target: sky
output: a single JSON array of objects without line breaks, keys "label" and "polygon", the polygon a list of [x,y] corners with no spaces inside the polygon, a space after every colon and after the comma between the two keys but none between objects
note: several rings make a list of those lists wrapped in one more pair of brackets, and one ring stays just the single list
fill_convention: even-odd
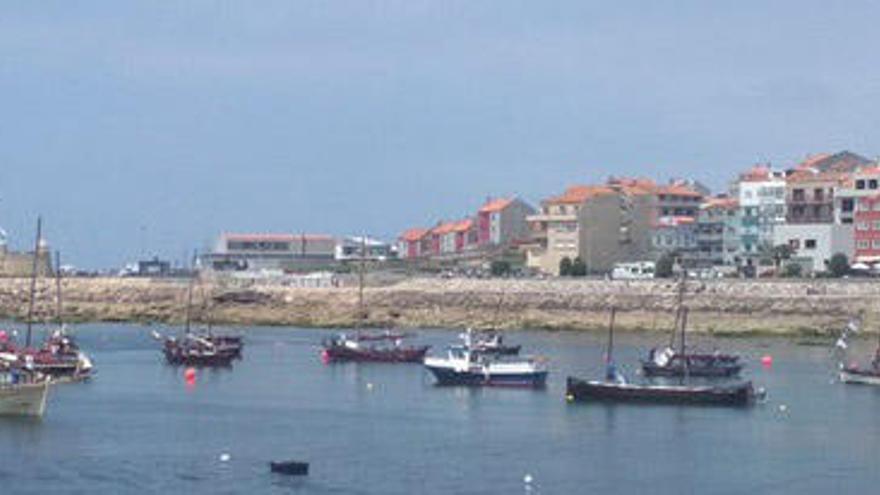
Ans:
[{"label": "sky", "polygon": [[55,1],[9,0],[0,3],[0,220],[12,248],[26,249],[32,242],[37,215],[43,216],[46,239],[68,262],[84,268],[109,267],[153,255],[182,261],[195,249],[206,249],[221,231],[368,234],[393,238],[403,229],[468,215],[490,196],[518,195],[534,204],[571,184],[601,181],[613,174],[666,178],[687,175],[719,190],[739,171],[759,161],[786,167],[813,153],[848,149],[872,158],[880,154],[880,69],[875,52],[880,43],[880,3],[852,1],[639,2],[426,0],[364,1]]}]

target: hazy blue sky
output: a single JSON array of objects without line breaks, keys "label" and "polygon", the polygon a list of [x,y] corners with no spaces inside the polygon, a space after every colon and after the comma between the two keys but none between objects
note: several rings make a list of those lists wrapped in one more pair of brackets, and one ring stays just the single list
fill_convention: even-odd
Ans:
[{"label": "hazy blue sky", "polygon": [[401,229],[469,213],[488,195],[518,194],[534,203],[574,182],[601,180],[610,173],[652,176],[689,175],[718,189],[738,170],[760,160],[787,166],[808,153],[849,148],[873,158],[880,121],[879,9],[877,2],[751,2],[421,1],[201,1],[93,2],[6,0],[0,6],[0,220],[16,248],[29,244],[37,212],[44,214],[48,239],[80,267],[116,265],[150,252],[178,259],[188,250],[207,245],[219,231],[311,231],[338,234],[366,231],[391,237]]}]

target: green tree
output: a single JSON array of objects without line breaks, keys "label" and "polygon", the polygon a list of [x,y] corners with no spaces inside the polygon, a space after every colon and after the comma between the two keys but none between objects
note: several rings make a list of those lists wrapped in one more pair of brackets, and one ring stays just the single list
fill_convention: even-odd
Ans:
[{"label": "green tree", "polygon": [[511,266],[510,262],[503,260],[493,260],[490,266],[491,275],[496,277],[505,276],[509,275],[511,271]]},{"label": "green tree", "polygon": [[576,277],[582,277],[587,275],[587,267],[584,261],[580,257],[576,257],[572,263],[570,273],[571,276]]},{"label": "green tree", "polygon": [[788,244],[781,244],[774,246],[771,250],[771,255],[776,273],[779,274],[783,262],[791,258],[794,253],[793,248]]},{"label": "green tree", "polygon": [[838,278],[848,274],[850,271],[850,267],[848,257],[843,253],[835,253],[828,262],[828,269],[831,275]]},{"label": "green tree", "polygon": [[660,257],[656,263],[655,270],[655,277],[660,278],[671,278],[674,274],[674,267],[677,256],[675,252],[665,252]]},{"label": "green tree", "polygon": [[572,261],[569,257],[564,257],[560,260],[559,267],[559,276],[570,276],[572,269]]},{"label": "green tree", "polygon": [[801,264],[797,263],[788,263],[783,267],[781,275],[787,278],[797,278],[802,276],[803,269]]}]

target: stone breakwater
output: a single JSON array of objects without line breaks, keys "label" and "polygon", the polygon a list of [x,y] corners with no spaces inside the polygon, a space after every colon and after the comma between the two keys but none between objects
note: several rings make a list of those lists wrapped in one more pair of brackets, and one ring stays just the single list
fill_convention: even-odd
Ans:
[{"label": "stone breakwater", "polygon": [[[536,280],[488,280],[411,278],[388,286],[365,288],[367,326],[540,328],[563,330],[600,330],[606,326],[610,307],[618,307],[618,324],[620,329],[667,331],[672,326],[677,298],[677,285],[672,281]],[[880,284],[861,281],[689,281],[685,301],[689,311],[689,328],[695,332],[731,334],[771,333],[813,335],[841,326],[852,313],[864,312],[866,331],[875,331],[880,325]],[[232,284],[215,281],[201,281],[193,291],[193,320],[238,325],[279,325],[325,327],[350,327],[358,322],[358,292],[356,288],[293,288],[275,284]],[[76,278],[63,280],[65,321],[92,322],[100,321],[181,323],[185,316],[187,289],[186,281],[162,279]],[[28,279],[22,278],[0,279],[0,317],[23,320],[27,312]],[[37,292],[35,318],[48,322],[55,314],[55,282],[41,279]]]}]

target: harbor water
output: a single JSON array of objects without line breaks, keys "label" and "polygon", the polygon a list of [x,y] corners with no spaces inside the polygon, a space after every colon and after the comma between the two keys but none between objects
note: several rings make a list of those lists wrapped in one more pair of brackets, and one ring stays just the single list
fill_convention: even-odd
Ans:
[{"label": "harbor water", "polygon": [[[523,353],[549,357],[551,373],[545,390],[439,388],[420,365],[356,364],[321,364],[318,343],[330,333],[320,330],[269,328],[246,331],[245,357],[231,369],[199,370],[191,384],[180,367],[166,366],[149,327],[129,325],[85,325],[73,328],[81,346],[92,354],[99,374],[89,383],[54,386],[45,417],[40,420],[0,418],[0,493],[284,493],[327,494],[644,493],[781,494],[874,493],[880,484],[880,389],[837,384],[831,346],[800,346],[788,339],[694,339],[703,345],[741,353],[747,365],[744,375],[769,391],[766,402],[747,409],[697,407],[570,404],[565,401],[565,376],[600,377],[604,335],[579,332],[514,331],[506,341],[523,345]],[[637,357],[666,336],[616,335],[616,357],[621,369],[635,380]],[[288,459],[310,461],[310,476],[298,480],[269,473],[268,462]],[[454,331],[421,330],[416,337],[437,352],[458,337]],[[868,358],[873,344],[865,341],[854,356]],[[764,355],[773,356],[773,367],[760,366]]]}]

